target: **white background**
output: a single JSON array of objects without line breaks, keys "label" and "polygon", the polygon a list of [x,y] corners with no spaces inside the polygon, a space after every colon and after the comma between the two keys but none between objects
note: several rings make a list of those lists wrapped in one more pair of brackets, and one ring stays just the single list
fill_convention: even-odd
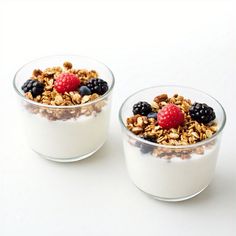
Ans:
[{"label": "white background", "polygon": [[[188,236],[207,235],[235,235],[236,164],[235,139],[236,126],[235,97],[236,92],[235,45],[235,3],[227,1],[123,1],[118,2],[106,1],[15,1],[4,2],[0,1],[0,97],[1,101],[0,130],[1,137],[0,160],[0,236],[15,235],[29,236],[48,235],[162,235]],[[165,203],[150,199],[136,189],[129,180],[125,165],[121,142],[121,135],[117,117],[118,109],[124,99],[133,92],[144,87],[158,84],[178,84],[197,88],[209,93],[221,101],[226,110],[228,118],[224,134],[215,177],[211,185],[197,197],[181,203]],[[53,54],[77,54],[91,56],[104,62],[112,69],[116,77],[109,140],[92,158],[69,164],[59,164],[41,159],[29,149],[24,140],[24,131],[19,122],[16,98],[12,86],[12,79],[17,69],[25,63],[35,58]]]}]

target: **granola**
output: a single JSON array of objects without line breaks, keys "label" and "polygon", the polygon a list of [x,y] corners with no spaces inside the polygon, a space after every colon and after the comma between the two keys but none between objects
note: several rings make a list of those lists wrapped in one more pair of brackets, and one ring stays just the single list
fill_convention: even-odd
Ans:
[{"label": "granola", "polygon": [[[107,82],[100,79],[98,79],[98,74],[96,70],[77,69],[73,68],[72,62],[65,61],[62,66],[52,67],[44,69],[45,70],[35,69],[32,73],[31,78],[26,81],[22,88],[25,97],[30,100],[42,104],[52,106],[73,106],[87,103],[96,100],[108,90],[108,86]],[[82,115],[91,115],[101,111],[102,107],[106,105],[106,99],[103,100],[88,106],[60,109],[34,105],[29,103],[25,103],[26,108],[31,112],[35,114],[38,113],[50,120],[57,120],[59,119],[64,120],[72,118],[76,118]],[[56,81],[63,76],[72,76],[76,83],[76,87],[73,89],[68,89],[63,92],[56,88]],[[65,79],[62,77],[62,84]]]},{"label": "granola", "polygon": [[[153,155],[164,158],[170,159],[177,156],[181,157],[183,159],[189,158],[191,153],[203,154],[204,152],[205,146],[201,146],[191,150],[184,148],[184,146],[188,145],[195,144],[203,140],[210,138],[217,130],[217,123],[213,120],[208,123],[203,123],[196,120],[191,117],[190,110],[194,105],[189,98],[187,99],[180,95],[176,94],[169,98],[167,94],[162,94],[155,97],[150,105],[152,112],[150,113],[156,113],[157,118],[149,118],[149,114],[145,115],[141,114],[136,114],[132,116],[127,118],[126,126],[131,132],[148,141],[159,144],[166,145],[162,148],[154,148],[151,150]],[[181,111],[184,117],[184,120],[181,124],[174,128],[164,128],[159,125],[158,118],[158,113],[169,104],[173,104],[177,106]],[[135,104],[133,112],[138,113],[138,109],[140,109],[140,113],[150,108],[143,102],[138,103],[140,104]],[[146,145],[146,152],[145,149],[145,144],[135,142],[134,145],[138,146],[142,149],[144,153],[149,151],[151,145]],[[184,149],[174,149],[168,148],[165,146],[183,146],[183,148]],[[207,145],[210,146],[214,145],[214,141]],[[205,103],[205,109],[210,109]]]}]

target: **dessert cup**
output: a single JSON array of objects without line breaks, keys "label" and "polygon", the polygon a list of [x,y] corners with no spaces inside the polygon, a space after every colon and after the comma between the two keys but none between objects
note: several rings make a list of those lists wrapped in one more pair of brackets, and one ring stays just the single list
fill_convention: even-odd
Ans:
[{"label": "dessert cup", "polygon": [[[120,109],[119,115],[122,131],[123,145],[127,168],[132,181],[140,190],[154,198],[165,201],[180,201],[188,199],[198,194],[206,188],[210,183],[213,177],[215,170],[221,138],[221,134],[224,128],[226,120],[226,115],[224,109],[217,100],[205,93],[195,89],[185,87],[173,86],[158,86],[141,90],[133,94],[125,100]],[[126,118],[132,116],[132,105],[140,101],[152,101],[155,96],[165,93],[171,95],[178,94],[195,101],[206,103],[214,109],[216,116],[216,120],[218,128],[217,132],[209,138],[194,144],[174,146],[158,144],[143,139],[129,131],[126,126]],[[155,156],[151,150],[155,150]],[[189,158],[183,158],[188,154]],[[171,154],[171,158],[167,157]]]},{"label": "dessert cup", "polygon": [[[111,105],[111,97],[114,84],[114,76],[110,69],[105,65],[93,59],[85,57],[73,55],[63,56],[51,56],[38,59],[27,64],[18,70],[14,78],[13,84],[20,104],[19,109],[21,111],[25,134],[30,147],[41,156],[54,161],[63,162],[70,162],[80,160],[90,156],[98,150],[105,142],[107,138]],[[21,87],[25,80],[30,78],[33,70],[38,68],[43,69],[53,66],[62,65],[64,61],[71,61],[75,67],[90,70],[96,70],[99,74],[100,78],[102,78],[108,83],[109,89],[105,94],[95,100],[83,104],[66,106],[47,105],[30,100],[25,97]]]}]

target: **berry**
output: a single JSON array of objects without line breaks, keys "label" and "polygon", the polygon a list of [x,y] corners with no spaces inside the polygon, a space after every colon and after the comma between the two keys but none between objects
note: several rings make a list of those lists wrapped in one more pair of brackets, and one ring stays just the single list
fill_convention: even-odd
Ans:
[{"label": "berry", "polygon": [[[153,146],[148,144],[142,143],[140,145],[140,152],[142,152],[144,154],[151,152],[153,150]],[[150,137],[144,137],[144,139],[151,142],[156,143],[156,138]]]},{"label": "berry", "polygon": [[148,114],[147,117],[148,118],[152,118],[157,119],[157,113],[156,112],[152,112]]},{"label": "berry", "polygon": [[62,93],[73,91],[76,91],[79,85],[80,85],[80,81],[78,77],[75,75],[71,73],[61,73],[56,79],[54,85],[54,86],[57,91],[57,92]]},{"label": "berry", "polygon": [[44,84],[39,81],[32,79],[27,80],[24,84],[23,84],[21,88],[25,93],[27,92],[31,92],[32,96],[35,97],[42,94],[44,90]]},{"label": "berry", "polygon": [[86,85],[91,91],[91,93],[97,93],[98,95],[102,95],[106,93],[108,89],[108,85],[106,81],[105,81],[101,79],[97,78],[95,79],[91,79]]},{"label": "berry", "polygon": [[81,96],[87,95],[91,95],[91,90],[86,86],[82,86],[79,88],[79,92]]},{"label": "berry", "polygon": [[191,107],[189,111],[191,118],[195,120],[204,124],[206,124],[215,119],[216,118],[214,110],[206,104],[204,102],[203,104],[199,103],[194,103]]},{"label": "berry", "polygon": [[139,114],[145,116],[149,114],[152,110],[151,105],[149,103],[142,101],[139,102],[133,105],[133,113],[134,115]]},{"label": "berry", "polygon": [[157,118],[158,125],[159,125],[163,128],[168,129],[172,128],[176,128],[184,122],[184,115],[180,108],[177,106],[173,104],[169,104],[165,106],[158,112],[158,120]]}]

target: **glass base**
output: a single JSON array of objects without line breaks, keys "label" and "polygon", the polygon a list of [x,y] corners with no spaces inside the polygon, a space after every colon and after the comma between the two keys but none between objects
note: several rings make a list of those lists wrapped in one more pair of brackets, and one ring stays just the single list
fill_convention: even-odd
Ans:
[{"label": "glass base", "polygon": [[70,162],[74,162],[85,159],[91,156],[101,148],[104,144],[103,142],[103,144],[98,147],[98,148],[91,152],[81,156],[72,157],[58,158],[53,157],[42,154],[32,149],[35,153],[36,153],[41,157],[48,160],[52,161],[65,163],[68,162],[68,163]]},{"label": "glass base", "polygon": [[141,189],[135,185],[140,191],[149,197],[154,199],[157,200],[168,202],[177,202],[187,200],[192,198],[196,196],[206,189],[207,188],[209,184],[202,189],[196,193],[189,195],[177,198],[166,198],[152,195],[146,192],[145,192]]}]

